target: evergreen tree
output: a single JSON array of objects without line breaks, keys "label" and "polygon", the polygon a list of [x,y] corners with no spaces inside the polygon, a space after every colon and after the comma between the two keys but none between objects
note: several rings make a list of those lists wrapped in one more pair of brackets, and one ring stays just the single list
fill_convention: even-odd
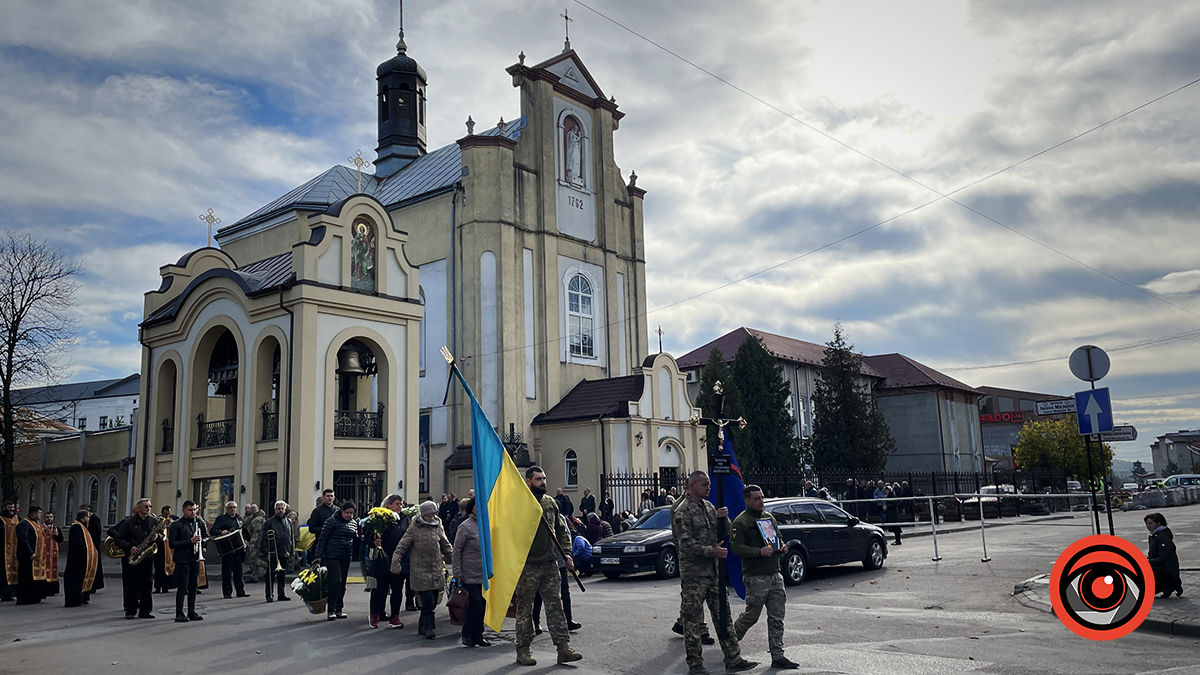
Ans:
[{"label": "evergreen tree", "polygon": [[[732,374],[729,366],[720,350],[714,346],[710,353],[702,374],[699,393],[694,404],[700,408],[702,417],[713,419],[719,416],[732,419],[741,415],[741,409],[736,388],[732,386]],[[722,382],[724,392],[724,406],[723,411],[716,410],[716,401],[713,392],[714,383],[718,381]],[[715,440],[709,438],[709,453]]]},{"label": "evergreen tree", "polygon": [[794,421],[787,406],[791,391],[782,374],[782,369],[756,336],[751,335],[739,348],[731,367],[732,387],[726,387],[726,391],[736,390],[736,406],[732,412],[726,403],[726,417],[744,416],[748,424],[745,429],[734,431],[735,448],[742,470],[753,472],[767,470],[794,471],[798,466],[798,443],[794,433]]},{"label": "evergreen tree", "polygon": [[887,455],[895,449],[895,442],[869,388],[861,376],[861,357],[846,340],[840,324],[835,324],[833,338],[827,345],[820,374],[812,393],[813,421],[812,435],[805,444],[815,467],[820,470],[879,471],[886,465]]}]

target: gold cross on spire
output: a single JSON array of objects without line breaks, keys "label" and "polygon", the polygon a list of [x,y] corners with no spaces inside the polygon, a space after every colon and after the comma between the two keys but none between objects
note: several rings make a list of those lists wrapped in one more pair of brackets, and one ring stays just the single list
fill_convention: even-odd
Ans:
[{"label": "gold cross on spire", "polygon": [[199,219],[207,223],[208,225],[208,246],[211,247],[212,241],[212,228],[214,224],[219,224],[222,222],[220,218],[214,216],[213,209],[209,208],[206,213],[199,214]]},{"label": "gold cross on spire", "polygon": [[356,166],[356,193],[361,193],[361,171],[363,167],[367,166],[370,162],[362,157],[361,150],[357,150],[354,156],[348,158],[348,161]]},{"label": "gold cross on spire", "polygon": [[560,17],[564,19],[565,37],[564,52],[570,51],[569,30],[569,23],[574,21],[569,16],[568,9],[564,9],[564,13],[560,14]]}]

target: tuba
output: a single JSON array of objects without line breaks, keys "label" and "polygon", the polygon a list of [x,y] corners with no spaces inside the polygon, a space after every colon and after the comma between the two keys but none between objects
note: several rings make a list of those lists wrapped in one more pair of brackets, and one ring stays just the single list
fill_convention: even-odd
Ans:
[{"label": "tuba", "polygon": [[153,521],[148,535],[137,546],[139,553],[129,557],[129,564],[135,566],[140,564],[150,557],[157,553],[158,546],[155,540],[163,533],[165,519],[150,515],[147,517]]},{"label": "tuba", "polygon": [[126,553],[118,546],[112,536],[108,535],[104,540],[102,544],[102,551],[108,558],[119,559],[125,557]]}]

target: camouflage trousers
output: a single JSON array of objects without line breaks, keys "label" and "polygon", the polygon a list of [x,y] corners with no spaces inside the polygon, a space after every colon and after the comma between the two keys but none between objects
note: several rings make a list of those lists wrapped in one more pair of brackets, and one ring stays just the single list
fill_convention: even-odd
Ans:
[{"label": "camouflage trousers", "polygon": [[686,659],[689,669],[702,667],[703,663],[701,636],[705,629],[703,614],[703,606],[707,604],[717,632],[718,638],[724,657],[724,662],[727,668],[741,659],[739,644],[728,629],[731,625],[728,602],[721,603],[717,578],[694,577],[684,576],[681,581],[681,617],[684,633]]},{"label": "camouflage trousers", "polygon": [[743,579],[746,591],[745,609],[739,616],[734,625],[735,636],[740,640],[758,620],[765,605],[767,613],[767,626],[769,650],[774,661],[785,658],[783,641],[786,594],[782,574],[777,572],[770,575],[745,575]]},{"label": "camouflage trousers", "polygon": [[546,613],[546,627],[550,634],[556,647],[565,647],[570,643],[567,622],[563,609],[560,589],[561,579],[556,561],[552,560],[544,563],[526,564],[514,592],[514,599],[516,606],[516,648],[518,652],[529,649],[534,636],[533,615],[534,596],[540,593]]},{"label": "camouflage trousers", "polygon": [[257,581],[271,578],[269,572],[266,562],[260,554],[257,548],[251,549],[247,546],[247,554],[245,560],[245,575]]}]

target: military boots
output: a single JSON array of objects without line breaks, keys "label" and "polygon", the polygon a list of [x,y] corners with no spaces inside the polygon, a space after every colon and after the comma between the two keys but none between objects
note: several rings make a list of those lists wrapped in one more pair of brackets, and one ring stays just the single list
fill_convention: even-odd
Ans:
[{"label": "military boots", "polygon": [[518,664],[528,666],[536,665],[536,661],[533,657],[529,649],[525,649],[523,650],[518,650],[516,658]]},{"label": "military boots", "polygon": [[582,655],[574,650],[568,645],[558,648],[557,664],[562,664],[577,661],[582,659]]}]

